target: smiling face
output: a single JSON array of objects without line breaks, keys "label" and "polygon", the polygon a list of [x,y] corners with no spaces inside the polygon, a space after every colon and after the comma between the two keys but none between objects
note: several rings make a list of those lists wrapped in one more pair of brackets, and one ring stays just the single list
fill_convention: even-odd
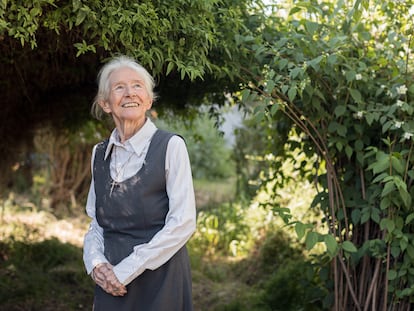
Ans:
[{"label": "smiling face", "polygon": [[128,67],[123,67],[113,71],[109,77],[109,94],[107,99],[99,103],[104,111],[111,114],[117,126],[125,122],[131,122],[135,124],[139,127],[145,123],[145,112],[150,109],[152,105],[152,99],[145,86],[143,78],[134,70]]}]

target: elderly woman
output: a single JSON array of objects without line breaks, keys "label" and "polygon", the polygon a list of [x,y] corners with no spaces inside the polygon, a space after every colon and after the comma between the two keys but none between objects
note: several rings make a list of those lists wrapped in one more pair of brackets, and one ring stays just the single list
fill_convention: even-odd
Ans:
[{"label": "elderly woman", "polygon": [[190,163],[185,143],[181,137],[159,129],[154,124],[146,115],[154,100],[154,80],[144,68],[132,59],[122,55],[111,60],[102,68],[98,76],[98,92],[91,111],[99,119],[105,112],[113,119],[115,127],[109,138],[94,147],[92,153],[92,178],[86,208],[87,213],[91,219],[90,227],[84,238],[84,261],[87,272],[95,282],[94,310],[122,311],[127,310],[158,311],[184,311],[193,309],[192,300],[190,263],[185,244],[194,232],[196,223],[195,202]]}]

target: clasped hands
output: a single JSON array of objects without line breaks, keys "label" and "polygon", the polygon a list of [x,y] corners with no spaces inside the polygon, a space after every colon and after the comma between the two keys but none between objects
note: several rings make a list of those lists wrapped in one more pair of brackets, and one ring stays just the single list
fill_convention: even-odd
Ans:
[{"label": "clasped hands", "polygon": [[126,288],[123,284],[119,282],[113,270],[113,266],[108,263],[101,263],[96,266],[93,270],[91,275],[96,284],[100,286],[105,292],[114,296],[124,296],[127,292]]}]

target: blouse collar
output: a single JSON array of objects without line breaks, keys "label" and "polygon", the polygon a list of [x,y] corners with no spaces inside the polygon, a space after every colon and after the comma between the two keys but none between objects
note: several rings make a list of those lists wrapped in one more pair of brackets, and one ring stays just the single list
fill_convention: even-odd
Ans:
[{"label": "blouse collar", "polygon": [[117,146],[121,146],[127,149],[132,149],[135,153],[139,154],[142,150],[150,141],[154,133],[156,132],[157,128],[153,122],[148,118],[147,118],[142,128],[130,138],[123,144],[120,142],[118,132],[116,128],[112,131],[109,139],[108,146],[107,146],[104,159],[106,160],[108,156],[109,156],[114,145]]}]

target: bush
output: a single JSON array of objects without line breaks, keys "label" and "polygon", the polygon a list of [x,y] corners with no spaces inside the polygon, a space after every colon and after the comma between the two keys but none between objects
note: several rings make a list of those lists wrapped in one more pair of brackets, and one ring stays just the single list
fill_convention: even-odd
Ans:
[{"label": "bush", "polygon": [[[279,229],[274,232],[270,232],[262,242],[257,245],[251,256],[236,268],[236,273],[241,273],[241,278],[253,288],[259,295],[253,303],[258,310],[287,311],[296,311],[301,310],[312,311],[323,310],[322,301],[326,294],[322,291],[317,273],[311,261],[307,259],[300,248],[294,244],[287,234]],[[242,307],[234,310],[244,310]]]},{"label": "bush", "polygon": [[197,179],[225,179],[235,174],[234,164],[231,158],[231,148],[227,146],[223,136],[215,125],[214,120],[210,118],[207,112],[199,112],[193,120],[179,116],[174,115],[174,117],[169,119],[165,118],[161,120],[156,120],[156,124],[161,128],[175,132],[183,136],[186,142],[192,166],[193,176]]},{"label": "bush", "polygon": [[12,241],[0,242],[0,293],[0,311],[27,310],[89,310],[93,299],[93,286],[92,282],[83,269],[81,249],[69,244],[62,243],[56,239],[52,239],[32,244]]}]

